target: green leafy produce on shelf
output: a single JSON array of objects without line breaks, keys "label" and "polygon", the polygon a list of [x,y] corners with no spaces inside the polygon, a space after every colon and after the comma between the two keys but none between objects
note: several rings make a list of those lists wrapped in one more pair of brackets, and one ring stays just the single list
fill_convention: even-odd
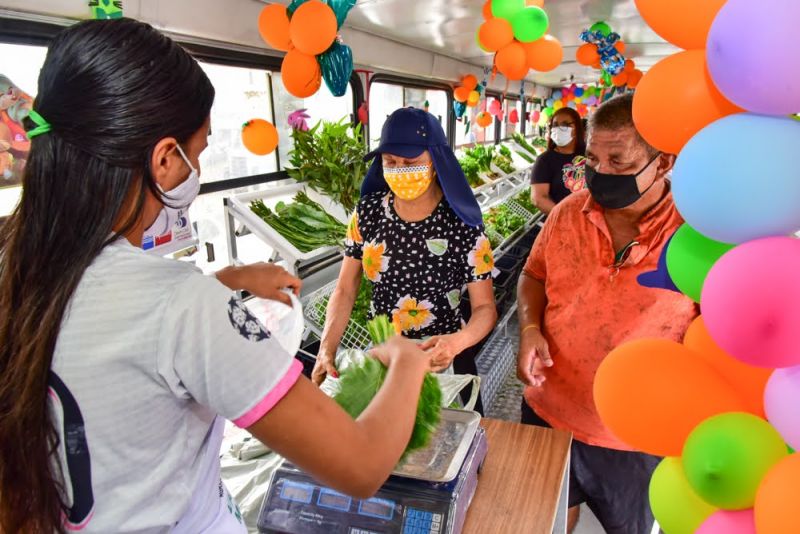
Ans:
[{"label": "green leafy produce on shelf", "polygon": [[498,145],[498,150],[501,155],[506,157],[510,159],[512,156],[511,150],[506,146],[504,145]]},{"label": "green leafy produce on shelf", "polygon": [[519,204],[524,208],[534,215],[540,211],[536,206],[534,206],[531,200],[531,188],[529,187],[518,194],[512,199]]},{"label": "green leafy produce on shelf", "polygon": [[548,143],[546,138],[542,137],[535,137],[532,141],[532,145],[535,147],[539,147],[543,149],[546,149]]},{"label": "green leafy produce on shelf", "polygon": [[470,157],[464,156],[458,160],[459,163],[466,177],[470,187],[475,188],[484,184],[480,178],[480,169],[477,161]]},{"label": "green leafy produce on shelf", "polygon": [[[366,328],[370,312],[372,297],[372,284],[366,277],[362,276],[361,284],[352,310],[350,316],[350,320],[362,327]],[[328,296],[316,303],[316,315],[321,317],[321,325],[325,325],[326,313],[330,297]]]},{"label": "green leafy produce on shelf", "polygon": [[502,204],[489,209],[483,216],[484,223],[489,234],[493,232],[505,239],[509,237],[516,231],[525,225],[525,219],[511,210],[508,206]]},{"label": "green leafy produce on shelf", "polygon": [[362,137],[360,124],[352,126],[346,118],[336,122],[321,121],[308,131],[294,129],[292,133],[294,144],[289,154],[289,162],[292,167],[286,169],[289,176],[299,182],[306,183],[313,189],[337,202],[349,213],[354,210],[360,196],[360,187],[367,170],[367,163],[362,160],[366,150]]},{"label": "green leafy produce on shelf", "polygon": [[304,192],[300,191],[296,195],[292,203],[279,202],[274,210],[270,210],[261,200],[256,200],[251,203],[251,210],[300,251],[304,253],[323,247],[341,245],[346,233],[346,226],[324,211],[320,205],[310,200]]},{"label": "green leafy produce on shelf", "polygon": [[494,163],[500,170],[506,174],[510,174],[516,171],[515,167],[510,156],[510,150],[508,156],[502,153],[498,154],[495,154]]},{"label": "green leafy produce on shelf", "polygon": [[464,152],[466,156],[475,160],[479,167],[479,172],[485,173],[487,177],[493,180],[499,177],[496,173],[492,171],[491,166],[493,160],[496,154],[493,148],[482,145],[478,145],[474,147],[466,149]]},{"label": "green leafy produce on shelf", "polygon": [[[364,411],[380,389],[386,377],[388,370],[378,359],[366,357],[358,364],[352,365],[341,371],[338,392],[333,398],[354,420]],[[403,456],[428,444],[440,421],[441,413],[442,392],[438,380],[430,373],[425,374],[417,407],[417,413],[411,437]],[[395,335],[394,327],[386,315],[381,315],[370,321],[367,325],[373,344],[377,345],[385,342]]]},{"label": "green leafy produce on shelf", "polygon": [[534,161],[533,157],[528,154],[527,152],[520,150],[515,150],[516,153],[522,158],[529,163],[534,163]]},{"label": "green leafy produce on shelf", "polygon": [[538,156],[538,151],[527,141],[523,135],[515,132],[512,136],[513,140],[523,149],[528,152],[531,156],[535,157]]}]

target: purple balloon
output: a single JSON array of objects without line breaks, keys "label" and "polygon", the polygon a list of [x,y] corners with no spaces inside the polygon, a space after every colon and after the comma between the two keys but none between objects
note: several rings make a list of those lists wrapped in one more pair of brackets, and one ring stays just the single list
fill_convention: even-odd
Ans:
[{"label": "purple balloon", "polygon": [[789,367],[774,371],[766,385],[764,397],[764,407],[767,418],[779,433],[787,444],[796,450],[800,450],[800,399],[800,367]]},{"label": "purple balloon", "polygon": [[739,106],[751,112],[770,115],[790,115],[800,111],[800,56],[797,52],[797,22],[800,18],[800,2],[793,0],[727,0],[717,15],[709,32],[706,51],[709,71],[718,89],[730,100]]}]

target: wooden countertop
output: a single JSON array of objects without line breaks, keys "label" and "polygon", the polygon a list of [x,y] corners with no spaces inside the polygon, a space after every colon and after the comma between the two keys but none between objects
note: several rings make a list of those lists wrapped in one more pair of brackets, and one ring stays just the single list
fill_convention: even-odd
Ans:
[{"label": "wooden countertop", "polygon": [[486,534],[523,532],[527,534],[552,534],[557,507],[571,442],[571,434],[567,432],[491,419],[482,419],[481,426],[485,429],[488,442],[488,453],[481,471],[476,492],[467,514],[463,534]]}]

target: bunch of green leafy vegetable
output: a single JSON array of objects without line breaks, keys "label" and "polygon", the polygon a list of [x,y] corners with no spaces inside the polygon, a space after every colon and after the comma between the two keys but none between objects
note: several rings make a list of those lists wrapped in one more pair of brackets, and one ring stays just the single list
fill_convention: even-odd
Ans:
[{"label": "bunch of green leafy vegetable", "polygon": [[546,138],[539,136],[540,137],[535,137],[532,141],[532,145],[535,147],[539,147],[543,149],[546,149],[548,143]]},{"label": "bunch of green leafy vegetable", "polygon": [[507,205],[500,205],[489,209],[483,216],[484,223],[488,231],[499,234],[503,238],[507,238],[512,235],[515,231],[524,226],[525,220],[519,215],[514,213]]},{"label": "bunch of green leafy vegetable", "polygon": [[[350,320],[362,327],[366,329],[367,325],[372,301],[372,284],[363,274],[356,299],[350,315]],[[321,323],[324,324],[329,300],[329,296],[316,302],[316,311],[318,316],[321,317]]]},{"label": "bunch of green leafy vegetable", "polygon": [[515,150],[516,153],[522,158],[529,163],[534,163],[534,161],[533,157],[529,155],[530,154],[522,150]]},{"label": "bunch of green leafy vegetable", "polygon": [[515,132],[512,136],[513,140],[523,149],[528,152],[531,156],[536,157],[538,154],[537,150],[527,141],[523,135]]},{"label": "bunch of green leafy vegetable", "polygon": [[279,202],[273,212],[260,200],[256,200],[251,203],[251,210],[300,251],[306,253],[321,247],[341,245],[346,233],[346,226],[324,211],[322,207],[310,200],[304,192],[300,191],[296,195],[292,203]]},{"label": "bunch of green leafy vegetable", "polygon": [[531,200],[531,189],[527,188],[515,196],[513,199],[515,201],[531,213],[534,214],[538,213],[538,207],[534,206]]},{"label": "bunch of green leafy vegetable", "polygon": [[481,172],[491,172],[491,164],[495,156],[495,153],[493,149],[484,145],[476,145],[475,147],[469,148],[464,151],[465,155],[475,160],[477,163]]},{"label": "bunch of green leafy vegetable", "polygon": [[510,174],[516,171],[510,156],[510,150],[508,156],[501,153],[495,155],[494,160],[494,164],[502,171],[507,174]]},{"label": "bunch of green leafy vegetable", "polygon": [[458,160],[459,163],[465,175],[470,186],[473,188],[477,187],[483,184],[483,183],[479,176],[480,172],[478,163],[471,157],[464,156]]},{"label": "bunch of green leafy vegetable", "polygon": [[362,136],[360,124],[353,126],[345,118],[337,122],[320,121],[309,130],[294,129],[292,133],[294,144],[289,154],[290,167],[286,169],[289,176],[299,182],[307,183],[311,188],[331,198],[350,212],[354,210],[360,195],[360,187],[367,170],[367,165],[363,160],[366,149]]},{"label": "bunch of green leafy vegetable", "polygon": [[[367,357],[359,364],[349,366],[341,372],[338,392],[333,398],[351,417],[356,418],[363,412],[375,396],[385,380],[388,370],[379,360]],[[417,403],[417,413],[411,437],[403,455],[424,447],[428,444],[440,421],[442,394],[438,381],[431,373],[427,373],[424,378],[419,399]],[[373,344],[380,345],[395,335],[394,327],[387,316],[381,315],[370,321],[367,325]]]}]

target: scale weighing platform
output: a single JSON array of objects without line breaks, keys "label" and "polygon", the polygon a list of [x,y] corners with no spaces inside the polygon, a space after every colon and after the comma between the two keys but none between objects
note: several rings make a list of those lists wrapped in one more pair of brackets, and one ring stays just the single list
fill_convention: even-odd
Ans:
[{"label": "scale weighing platform", "polygon": [[373,498],[367,499],[356,499],[320,485],[311,477],[287,462],[277,469],[272,478],[259,515],[258,526],[259,533],[304,534],[460,534],[477,485],[479,472],[488,449],[484,430],[475,423],[462,438],[468,439],[463,448],[466,453],[460,466],[455,468],[455,476],[447,481],[433,481],[392,475]]}]

